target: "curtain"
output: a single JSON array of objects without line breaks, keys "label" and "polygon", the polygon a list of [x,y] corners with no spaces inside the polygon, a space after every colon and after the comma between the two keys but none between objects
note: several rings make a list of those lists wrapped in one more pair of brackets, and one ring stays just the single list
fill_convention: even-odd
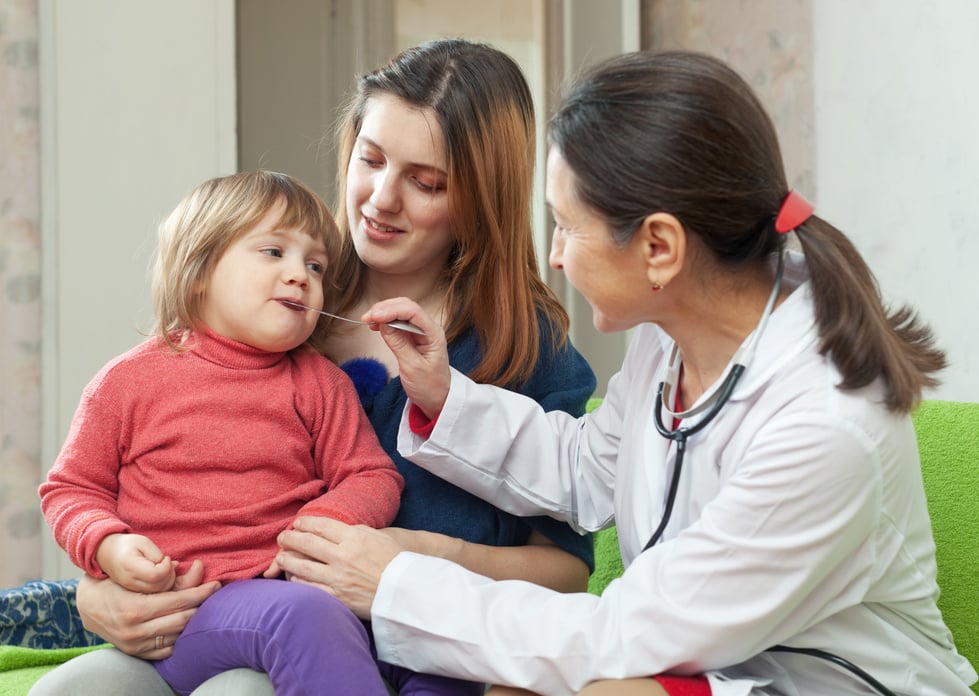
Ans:
[{"label": "curtain", "polygon": [[20,584],[41,575],[41,541],[42,527],[37,490],[41,474],[41,412],[40,408],[41,340],[39,185],[39,92],[37,22],[38,0],[0,0],[0,125],[0,237],[0,560],[0,588]]}]

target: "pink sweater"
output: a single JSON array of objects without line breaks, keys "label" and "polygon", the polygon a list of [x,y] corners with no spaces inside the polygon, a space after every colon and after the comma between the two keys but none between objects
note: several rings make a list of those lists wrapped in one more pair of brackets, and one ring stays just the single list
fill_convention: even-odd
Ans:
[{"label": "pink sweater", "polygon": [[346,522],[385,527],[395,518],[404,481],[381,447],[349,379],[340,369],[307,347],[286,353],[266,353],[210,333],[193,336],[193,350],[177,354],[154,337],[107,364],[86,387],[63,449],[40,491],[43,513],[57,540],[78,567],[95,576],[106,577],[94,558],[101,541],[110,533],[131,532],[148,536],[170,557],[181,562],[180,573],[196,558],[204,561],[206,580],[251,578],[263,572],[275,557],[277,535],[299,515],[329,516]]}]

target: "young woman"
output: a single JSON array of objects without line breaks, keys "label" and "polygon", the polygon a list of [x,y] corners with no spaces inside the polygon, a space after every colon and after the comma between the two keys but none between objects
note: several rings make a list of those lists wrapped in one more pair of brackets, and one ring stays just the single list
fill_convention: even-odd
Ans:
[{"label": "young woman", "polygon": [[[928,330],[909,309],[885,310],[872,275],[852,243],[787,186],[773,125],[745,81],[717,59],[690,53],[635,53],[601,64],[572,87],[552,120],[547,193],[556,223],[550,259],[589,300],[599,330],[635,330],[626,357],[599,410],[583,418],[545,412],[529,399],[471,380],[451,367],[437,323],[410,299],[385,300],[363,314],[365,321],[411,320],[427,332],[415,338],[383,328],[379,331],[396,355],[411,405],[399,435],[399,448],[411,461],[517,514],[552,514],[588,531],[616,523],[626,571],[602,596],[559,594],[532,584],[488,581],[449,561],[405,552],[382,533],[306,517],[282,537],[282,567],[338,596],[359,615],[370,618],[379,656],[401,665],[548,694],[709,694],[729,696],[791,694],[968,695],[977,673],[956,650],[938,609],[935,556],[910,412],[945,361]],[[794,230],[803,251],[789,252],[786,235]]]},{"label": "young woman", "polygon": [[[458,40],[441,40],[410,49],[362,79],[341,126],[340,248],[327,289],[325,307],[336,313],[354,317],[382,297],[412,296],[438,318],[439,335],[447,335],[451,364],[474,378],[524,394],[546,409],[580,415],[595,386],[594,374],[567,339],[568,317],[540,278],[531,230],[531,198],[535,143],[534,113],[529,89],[515,61],[490,46]],[[488,577],[526,580],[560,591],[583,591],[593,562],[590,538],[547,516],[526,518],[504,512],[402,459],[396,449],[397,428],[406,398],[395,359],[376,332],[329,322],[325,352],[351,374],[378,438],[406,480],[399,515],[385,534],[402,548],[447,558]],[[77,604],[87,626],[127,653],[153,659],[163,658],[209,590],[195,570],[177,579],[179,590],[147,597],[128,593],[110,581],[82,578]],[[165,693],[154,674],[141,669],[143,663],[116,652],[105,658],[97,653],[53,671],[31,694],[69,694],[75,684],[105,683],[105,693]],[[236,669],[212,680],[194,693],[272,694],[266,676]],[[410,671],[382,665],[383,674],[395,688],[411,689]],[[165,648],[155,645],[156,636],[163,636]]]}]

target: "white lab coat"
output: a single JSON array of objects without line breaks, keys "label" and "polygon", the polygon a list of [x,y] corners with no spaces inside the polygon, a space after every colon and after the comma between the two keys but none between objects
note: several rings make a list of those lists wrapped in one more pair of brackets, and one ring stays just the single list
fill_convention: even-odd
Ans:
[{"label": "white lab coat", "polygon": [[402,552],[384,572],[373,604],[372,622],[380,658],[418,670],[519,686],[547,695],[572,694],[595,679],[636,677],[664,672],[708,673],[714,695],[872,694],[861,682],[822,659],[762,652],[774,644],[825,649],[847,658],[900,695],[967,696],[977,673],[956,651],[936,605],[936,564],[911,419],[887,412],[879,384],[850,393],[835,388],[839,376],[831,361],[819,355],[811,298],[802,258],[794,253],[786,265],[785,284],[797,288],[772,316],[753,360],[718,418],[689,440],[673,515],[660,544],[639,554],[660,520],[676,447],[656,433],[650,413],[672,341],[653,324],[637,328],[621,370],[611,381],[602,407],[578,420],[560,412],[544,413],[533,400],[453,374],[449,396],[430,439],[418,438],[403,419],[398,449],[414,462],[512,512],[524,515],[551,514],[587,531],[616,523],[626,572],[601,595],[561,594],[524,582],[493,582],[440,559]]}]

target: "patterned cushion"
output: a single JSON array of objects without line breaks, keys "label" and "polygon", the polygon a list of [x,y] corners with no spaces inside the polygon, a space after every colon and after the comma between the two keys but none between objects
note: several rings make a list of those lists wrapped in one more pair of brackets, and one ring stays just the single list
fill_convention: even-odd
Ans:
[{"label": "patterned cushion", "polygon": [[33,581],[21,586],[0,591],[0,645],[12,645],[33,648],[73,648],[99,644],[103,642],[98,636],[84,629],[75,605],[76,579],[57,582]]}]

